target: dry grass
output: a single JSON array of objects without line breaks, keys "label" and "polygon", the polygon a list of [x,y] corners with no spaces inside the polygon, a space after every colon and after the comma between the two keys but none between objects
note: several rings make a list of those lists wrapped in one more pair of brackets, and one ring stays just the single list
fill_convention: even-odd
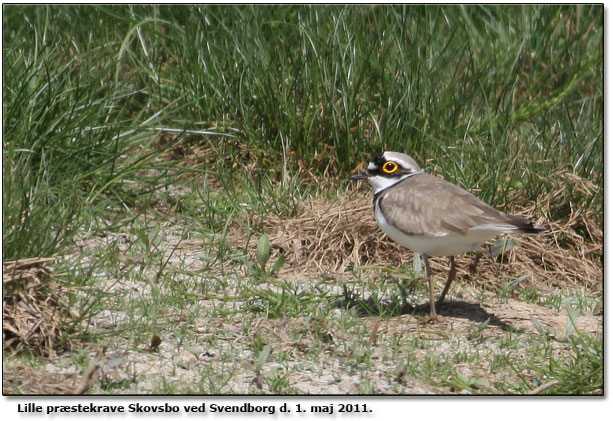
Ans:
[{"label": "dry grass", "polygon": [[[547,285],[553,287],[573,287],[582,286],[594,291],[602,291],[603,269],[602,263],[603,243],[603,231],[595,212],[590,210],[571,209],[570,217],[563,220],[551,220],[551,210],[568,200],[564,196],[570,182],[587,195],[596,193],[596,187],[587,180],[569,174],[562,177],[555,177],[560,182],[539,200],[530,207],[510,209],[511,212],[533,218],[548,229],[547,234],[535,236],[514,236],[516,245],[502,263],[491,259],[482,259],[479,268],[479,276],[471,276],[468,269],[473,257],[469,254],[458,256],[459,278],[488,287],[499,287],[501,279],[511,279],[527,274],[533,275],[521,285]],[[300,272],[306,275],[343,275],[350,266],[378,265],[400,269],[411,262],[413,253],[389,240],[373,220],[371,196],[360,191],[357,198],[352,194],[336,203],[321,199],[314,200],[304,204],[301,215],[293,219],[284,219],[272,215],[264,221],[264,229],[270,236],[272,246],[287,256],[286,271]],[[447,259],[434,258],[431,263],[435,271],[447,271]],[[244,232],[234,231],[229,239],[237,244],[245,244]],[[255,249],[256,238],[252,238],[249,249]]]},{"label": "dry grass", "polygon": [[63,326],[70,315],[67,304],[62,302],[60,297],[62,288],[53,276],[52,271],[46,266],[54,262],[55,258],[34,258],[21,260],[3,262],[3,347],[18,352],[26,349],[36,355],[48,355],[53,353],[57,342],[62,333]]},{"label": "dry grass", "polygon": [[64,373],[54,373],[47,368],[37,368],[26,365],[18,361],[8,361],[3,364],[3,393],[13,395],[25,394],[42,395],[61,395],[74,393],[74,389],[78,381],[79,376],[76,372]]}]

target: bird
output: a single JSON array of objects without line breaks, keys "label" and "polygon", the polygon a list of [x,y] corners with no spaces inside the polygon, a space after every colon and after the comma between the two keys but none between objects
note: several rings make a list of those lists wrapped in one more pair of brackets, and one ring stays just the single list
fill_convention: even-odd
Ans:
[{"label": "bird", "polygon": [[[484,242],[492,239],[501,233],[514,233],[537,234],[545,232],[545,228],[521,216],[511,215],[496,209],[466,190],[439,177],[424,172],[414,159],[404,153],[387,151],[373,157],[365,170],[349,177],[350,180],[367,180],[373,189],[373,207],[375,220],[380,228],[390,239],[404,247],[420,254],[426,268],[426,278],[429,288],[429,304],[430,312],[427,321],[441,321],[437,313],[437,307],[441,307],[450,286],[456,275],[455,255],[467,252],[478,250]],[[428,260],[428,256],[449,256],[450,266],[445,286],[435,303],[433,274]]]}]

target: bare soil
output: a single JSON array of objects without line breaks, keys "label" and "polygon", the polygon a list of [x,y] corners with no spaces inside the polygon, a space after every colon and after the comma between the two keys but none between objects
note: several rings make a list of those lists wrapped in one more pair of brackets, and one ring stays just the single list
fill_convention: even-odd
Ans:
[{"label": "bare soil", "polygon": [[[169,314],[159,344],[147,343],[134,347],[130,338],[111,334],[126,316],[116,311],[101,311],[91,323],[95,333],[110,332],[109,344],[103,347],[86,347],[91,363],[85,370],[70,359],[71,351],[55,354],[53,343],[64,332],[58,332],[62,317],[74,317],[61,300],[49,301],[48,296],[61,297],[66,291],[54,280],[50,262],[4,262],[3,286],[22,281],[22,286],[11,286],[19,299],[4,300],[3,334],[5,347],[3,393],[12,394],[121,393],[152,393],[160,390],[160,384],[175,384],[177,393],[198,390],[197,384],[213,393],[234,394],[257,393],[278,393],[274,381],[284,383],[283,393],[314,394],[362,393],[365,381],[380,394],[421,394],[458,393],[450,387],[434,386],[407,374],[395,354],[417,339],[427,344],[407,358],[419,361],[436,357],[450,358],[457,352],[490,354],[500,352],[497,340],[507,332],[521,333],[527,342],[542,334],[564,339],[570,318],[565,310],[556,311],[543,306],[495,296],[502,283],[529,273],[516,290],[536,287],[545,294],[562,289],[584,290],[596,295],[602,295],[602,229],[594,215],[576,213],[563,222],[546,222],[542,215],[539,221],[550,229],[547,235],[515,238],[516,246],[503,260],[484,260],[475,275],[468,270],[472,256],[459,256],[460,270],[455,292],[440,312],[443,322],[434,325],[424,324],[420,308],[387,319],[365,316],[353,327],[343,330],[343,309],[334,309],[329,319],[319,319],[307,313],[303,317],[274,318],[236,313],[225,318],[207,317],[196,320],[190,328],[193,335],[187,340],[176,336],[177,315]],[[284,253],[288,261],[278,276],[302,288],[310,288],[314,280],[324,279],[331,291],[339,291],[338,281],[352,279],[351,270],[361,266],[375,265],[401,268],[412,262],[412,253],[391,243],[378,230],[373,220],[370,200],[362,197],[335,202],[317,200],[306,204],[299,218],[287,220],[272,216],[264,222],[275,254]],[[202,241],[180,239],[169,227],[164,247],[174,253],[169,265],[180,263],[200,264],[196,257],[204,249]],[[459,363],[455,369],[467,377],[480,379],[480,393],[500,393],[494,385],[510,372],[502,370],[493,374],[488,366]],[[602,310],[578,315],[575,329],[584,333],[602,335]],[[151,296],[151,288],[125,279],[113,279],[112,291],[133,294],[135,298]],[[278,357],[259,366],[253,344],[254,338],[271,345],[271,355]],[[16,355],[26,349],[43,356],[46,363],[33,365],[6,355],[10,352]],[[212,298],[199,301],[203,314],[211,314],[211,308],[240,305]],[[227,240],[241,249],[249,241],[238,227],[232,227]],[[447,270],[447,259],[433,259],[433,269],[440,274]],[[555,351],[563,354],[570,350],[567,342],[554,340]],[[83,247],[103,247],[108,238],[84,243]],[[534,207],[519,212],[534,216]],[[361,362],[362,354],[368,353],[370,363]],[[255,251],[256,237],[247,244]],[[216,385],[205,385],[207,377]],[[54,288],[54,294],[40,294]]]}]

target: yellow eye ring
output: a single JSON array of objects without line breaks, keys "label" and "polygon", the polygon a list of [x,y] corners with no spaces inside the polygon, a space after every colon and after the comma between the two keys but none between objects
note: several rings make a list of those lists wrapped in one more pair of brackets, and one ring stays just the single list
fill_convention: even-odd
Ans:
[{"label": "yellow eye ring", "polygon": [[398,164],[392,161],[388,161],[383,165],[382,170],[383,172],[387,174],[391,174],[395,173],[398,169],[399,168]]}]

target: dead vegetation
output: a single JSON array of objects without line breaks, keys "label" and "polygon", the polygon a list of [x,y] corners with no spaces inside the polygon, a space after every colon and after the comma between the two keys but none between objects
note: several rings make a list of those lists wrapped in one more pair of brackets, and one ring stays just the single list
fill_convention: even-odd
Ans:
[{"label": "dead vegetation", "polygon": [[25,394],[42,395],[55,395],[72,394],[80,376],[74,372],[65,372],[55,373],[48,369],[48,367],[42,368],[31,367],[19,361],[5,361],[3,365],[3,393],[13,395]]},{"label": "dead vegetation", "polygon": [[54,277],[49,265],[54,262],[56,258],[34,258],[15,261],[8,261],[3,263],[3,348],[12,350],[16,352],[27,350],[35,355],[48,355],[53,354],[67,320],[71,317],[69,306],[62,300],[63,288]]},{"label": "dead vegetation", "polygon": [[[459,277],[467,282],[493,288],[499,287],[502,279],[511,279],[527,274],[532,275],[521,284],[564,288],[581,286],[593,291],[602,291],[603,271],[602,261],[603,251],[603,232],[601,222],[593,210],[571,209],[570,215],[562,220],[553,220],[551,212],[569,201],[565,195],[570,182],[585,196],[596,194],[597,188],[587,180],[569,175],[564,177],[557,177],[557,185],[530,207],[510,209],[510,213],[518,213],[533,219],[548,229],[547,234],[534,236],[514,236],[515,246],[503,260],[482,259],[478,268],[479,276],[470,276],[469,267],[474,257],[470,254],[458,255]],[[377,226],[374,220],[370,194],[359,192],[336,202],[320,199],[305,203],[300,216],[293,219],[285,219],[272,215],[264,221],[264,231],[269,234],[272,246],[286,255],[287,265],[285,271],[298,272],[307,275],[343,276],[350,267],[376,265],[400,269],[411,263],[414,253],[390,241]],[[447,258],[433,258],[432,263],[434,271],[447,271]],[[230,236],[230,241],[244,246],[245,237],[241,231],[235,230]],[[256,238],[251,238],[249,249],[255,249]]]}]

